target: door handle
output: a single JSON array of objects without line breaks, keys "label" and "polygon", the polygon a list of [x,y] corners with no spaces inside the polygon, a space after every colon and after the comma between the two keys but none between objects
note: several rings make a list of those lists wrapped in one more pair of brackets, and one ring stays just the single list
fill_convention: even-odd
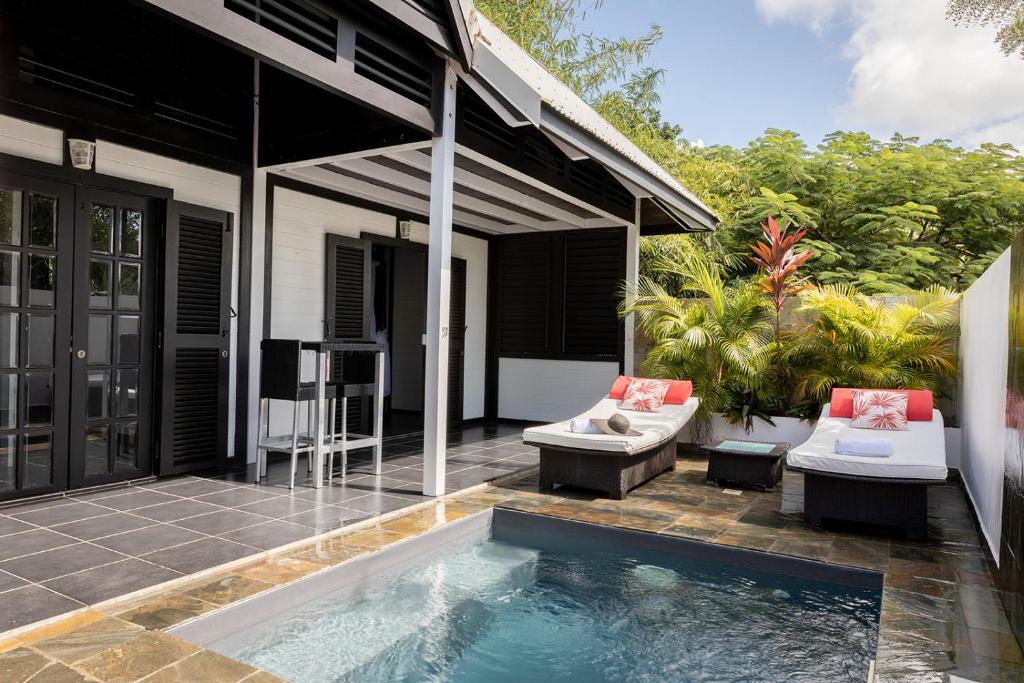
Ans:
[{"label": "door handle", "polygon": [[86,358],[87,354],[87,353],[84,349],[80,349],[75,352],[76,359],[82,360]]}]

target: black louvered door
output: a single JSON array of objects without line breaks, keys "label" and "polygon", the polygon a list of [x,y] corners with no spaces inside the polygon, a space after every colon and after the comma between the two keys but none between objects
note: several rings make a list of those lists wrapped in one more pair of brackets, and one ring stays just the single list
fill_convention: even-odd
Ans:
[{"label": "black louvered door", "polygon": [[466,304],[467,286],[466,281],[467,267],[466,260],[452,257],[451,262],[449,332],[448,389],[448,427],[458,427],[463,419],[464,396],[463,396],[465,360],[466,312]]},{"label": "black louvered door", "polygon": [[161,420],[159,474],[166,475],[211,468],[224,464],[227,457],[230,343],[230,313],[232,238],[231,214],[172,201],[168,203],[164,255],[164,307],[161,348]]},{"label": "black louvered door", "polygon": [[[372,338],[376,330],[371,330],[371,315],[373,299],[372,278],[372,244],[368,241],[328,233],[326,240],[325,339],[367,340]],[[374,370],[371,355],[342,354],[338,353],[332,359],[331,368],[334,382],[372,382]],[[364,397],[349,397],[347,401],[347,428],[350,433],[369,434],[369,401]],[[339,406],[336,416],[336,430],[340,430],[342,412]]]}]

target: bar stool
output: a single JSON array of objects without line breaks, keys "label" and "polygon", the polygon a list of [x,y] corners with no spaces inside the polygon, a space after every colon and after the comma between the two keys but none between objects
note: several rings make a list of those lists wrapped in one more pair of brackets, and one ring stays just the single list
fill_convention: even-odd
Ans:
[{"label": "bar stool", "polygon": [[[307,402],[310,413],[314,410],[317,398],[315,382],[301,382],[301,340],[266,339],[261,342],[261,356],[259,424],[261,435],[265,424],[265,437],[259,439],[257,444],[256,483],[266,476],[267,454],[270,450],[290,452],[291,459],[289,489],[293,489],[299,453],[308,453],[308,459],[312,457],[317,432],[311,419],[306,438],[300,439],[299,429],[300,405]],[[269,400],[291,401],[293,405],[293,420],[291,434],[271,438],[269,420]],[[329,400],[330,423],[326,432],[329,442],[333,443],[337,392],[335,386],[329,385],[325,387],[325,398]]]}]

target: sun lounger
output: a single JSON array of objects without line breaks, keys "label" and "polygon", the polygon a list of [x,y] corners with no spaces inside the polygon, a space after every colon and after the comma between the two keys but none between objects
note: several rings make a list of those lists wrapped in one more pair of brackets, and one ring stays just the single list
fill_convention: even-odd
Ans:
[{"label": "sun lounger", "polygon": [[[803,472],[805,481],[804,502],[806,521],[813,526],[820,526],[824,520],[840,520],[900,528],[913,539],[927,537],[927,488],[931,485],[944,483],[947,476],[944,427],[941,413],[933,409],[932,421],[909,421],[907,431],[867,430],[850,427],[850,418],[829,416],[830,405],[826,404],[811,437],[801,445],[791,449],[787,457],[788,469]],[[839,455],[834,452],[836,439],[864,439],[872,436],[892,441],[892,455],[887,457]]]},{"label": "sun lounger", "polygon": [[[524,443],[540,447],[540,487],[552,488],[556,483],[606,492],[611,498],[622,500],[630,489],[665,471],[675,469],[676,447],[679,434],[697,410],[700,400],[692,396],[683,404],[665,404],[658,413],[623,412],[630,420],[632,429],[641,432],[641,436],[573,433],[570,429],[570,420],[529,428],[523,434]],[[619,411],[615,398],[604,398],[581,417],[605,419]]]}]

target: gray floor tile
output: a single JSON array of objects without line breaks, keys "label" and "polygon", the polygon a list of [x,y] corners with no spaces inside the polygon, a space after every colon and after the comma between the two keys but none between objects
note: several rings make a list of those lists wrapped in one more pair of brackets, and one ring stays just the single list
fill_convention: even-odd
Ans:
[{"label": "gray floor tile", "polygon": [[347,483],[346,486],[354,490],[369,493],[378,493],[390,488],[401,487],[409,482],[398,479],[394,479],[386,476],[379,477],[367,477],[358,481]]},{"label": "gray floor tile", "polygon": [[213,535],[221,534],[268,521],[268,518],[262,516],[231,509],[222,509],[215,512],[174,522],[175,525],[203,533]]},{"label": "gray floor tile", "polygon": [[5,593],[2,597],[3,607],[0,611],[0,631],[22,626],[66,612],[78,609],[82,607],[81,603],[38,586],[31,585]]},{"label": "gray floor tile", "polygon": [[339,506],[325,506],[288,517],[282,520],[314,528],[318,534],[329,531],[367,519],[372,516],[369,512],[355,510]]},{"label": "gray floor tile", "polygon": [[84,603],[93,604],[180,577],[182,573],[136,559],[127,559],[119,562],[50,580],[42,584],[45,587]]},{"label": "gray floor tile", "polygon": [[367,513],[381,514],[404,508],[415,504],[416,500],[402,497],[383,494],[375,494],[344,503],[344,507],[354,510]]},{"label": "gray floor tile", "polygon": [[6,516],[0,515],[0,537],[19,532],[36,528],[25,522]]},{"label": "gray floor tile", "polygon": [[397,480],[403,482],[422,482],[422,468],[418,467],[406,467],[408,468],[397,469],[387,473],[384,475],[390,480]]},{"label": "gray floor tile", "polygon": [[273,518],[281,518],[314,509],[320,505],[315,501],[295,496],[274,496],[273,498],[241,506],[235,509],[245,512],[264,515]]},{"label": "gray floor tile", "polygon": [[80,521],[67,523],[52,527],[53,530],[83,540],[90,540],[134,530],[153,525],[155,521],[125,513],[115,512],[107,515],[91,518]]},{"label": "gray floor tile", "polygon": [[76,543],[75,539],[51,531],[47,529],[35,529],[4,537],[0,542],[0,561]]},{"label": "gray floor tile", "polygon": [[322,504],[343,504],[348,501],[363,497],[370,494],[369,491],[357,489],[341,484],[336,480],[334,484],[330,486],[325,486],[319,489],[310,489],[296,492],[295,497],[302,499],[311,501]]},{"label": "gray floor tile", "polygon": [[123,492],[119,494],[96,499],[90,499],[89,502],[116,510],[125,511],[181,500],[180,497],[158,491],[142,489],[138,489],[130,492]]},{"label": "gray floor tile", "polygon": [[[5,592],[22,586],[29,585],[26,581],[9,573],[0,571],[0,592]],[[3,599],[0,597],[0,605],[3,605]]]},{"label": "gray floor tile", "polygon": [[180,546],[159,551],[143,556],[144,560],[187,574],[196,572],[261,552],[258,548],[238,544],[219,538],[207,538]]},{"label": "gray floor tile", "polygon": [[158,489],[163,492],[178,496],[189,497],[194,497],[237,488],[232,484],[222,480],[216,480],[198,479],[190,478],[190,479],[172,486]]},{"label": "gray floor tile", "polygon": [[190,499],[181,499],[176,501],[137,510],[133,514],[160,522],[170,522],[217,511],[224,508]]},{"label": "gray floor tile", "polygon": [[68,522],[81,520],[100,515],[110,514],[110,510],[87,502],[73,501],[62,505],[31,510],[26,512],[8,512],[8,516],[33,524],[41,526],[51,526]]},{"label": "gray floor tile", "polygon": [[84,543],[74,545],[0,562],[1,569],[33,582],[42,582],[56,577],[124,559],[125,556],[107,549]]},{"label": "gray floor tile", "polygon": [[272,521],[266,523],[221,535],[225,539],[266,550],[278,547],[316,535],[317,531],[310,527],[282,521]]},{"label": "gray floor tile", "polygon": [[153,526],[111,536],[93,541],[98,545],[129,555],[137,556],[204,538],[202,534],[190,530],[167,524],[160,524]]},{"label": "gray floor tile", "polygon": [[229,507],[237,507],[271,499],[280,495],[279,493],[260,490],[255,487],[248,487],[244,488],[234,488],[230,490],[194,497],[198,501]]}]

